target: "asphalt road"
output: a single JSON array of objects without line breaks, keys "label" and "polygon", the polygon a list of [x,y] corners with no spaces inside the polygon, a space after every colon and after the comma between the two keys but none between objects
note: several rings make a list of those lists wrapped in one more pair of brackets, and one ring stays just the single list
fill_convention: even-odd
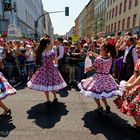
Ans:
[{"label": "asphalt road", "polygon": [[[51,104],[51,110],[49,113],[46,111],[45,98],[46,100],[44,93],[38,91],[34,91],[27,88],[23,85],[17,88],[19,89],[16,95],[9,97],[7,97],[4,101],[9,107],[12,111],[12,117],[0,118],[0,139],[15,140],[136,140],[140,139],[140,131],[136,131],[129,128],[129,125],[132,125],[134,123],[134,119],[121,113],[117,110],[113,102],[113,98],[108,100],[109,104],[111,107],[112,113],[108,115],[102,114],[98,114],[93,110],[96,108],[96,104],[92,98],[85,97],[78,92],[74,89],[67,91],[61,91],[61,94],[58,94],[59,103],[57,107]],[[2,110],[0,110],[0,113],[2,113]]]}]

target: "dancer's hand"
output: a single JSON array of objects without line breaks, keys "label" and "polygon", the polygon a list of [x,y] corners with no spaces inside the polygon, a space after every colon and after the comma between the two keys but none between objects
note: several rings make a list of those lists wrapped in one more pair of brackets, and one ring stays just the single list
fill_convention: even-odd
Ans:
[{"label": "dancer's hand", "polygon": [[126,90],[130,91],[128,90],[130,90],[134,87],[133,86],[131,83],[129,83],[125,86]]},{"label": "dancer's hand", "polygon": [[86,53],[86,56],[92,56],[92,52],[90,51]]}]

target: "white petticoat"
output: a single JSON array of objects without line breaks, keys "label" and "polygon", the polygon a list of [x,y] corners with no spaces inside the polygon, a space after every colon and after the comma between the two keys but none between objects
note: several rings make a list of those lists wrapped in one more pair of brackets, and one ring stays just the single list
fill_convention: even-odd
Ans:
[{"label": "white petticoat", "polygon": [[113,91],[106,93],[107,92],[103,92],[100,94],[94,93],[96,92],[88,91],[84,90],[80,82],[78,85],[79,89],[80,89],[80,93],[86,95],[84,96],[92,97],[98,99],[109,98],[115,96],[122,96],[124,92],[126,89],[125,90],[126,81],[121,81],[119,87],[119,89],[117,90],[111,90]]},{"label": "white petticoat", "polygon": [[64,82],[58,85],[50,86],[37,85],[32,83],[30,80],[27,84],[28,88],[30,88],[34,90],[45,91],[56,91],[62,89],[68,85]]}]

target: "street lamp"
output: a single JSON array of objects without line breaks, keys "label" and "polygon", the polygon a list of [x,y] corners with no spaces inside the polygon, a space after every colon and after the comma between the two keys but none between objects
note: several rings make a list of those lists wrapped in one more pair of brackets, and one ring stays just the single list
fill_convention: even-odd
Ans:
[{"label": "street lamp", "polygon": [[56,11],[50,12],[46,12],[38,17],[36,21],[35,19],[34,27],[35,25],[35,40],[37,40],[37,36],[38,36],[37,32],[38,22],[41,17],[47,14],[58,13],[60,13],[65,12],[65,16],[69,16],[69,7],[65,7],[65,11]]}]

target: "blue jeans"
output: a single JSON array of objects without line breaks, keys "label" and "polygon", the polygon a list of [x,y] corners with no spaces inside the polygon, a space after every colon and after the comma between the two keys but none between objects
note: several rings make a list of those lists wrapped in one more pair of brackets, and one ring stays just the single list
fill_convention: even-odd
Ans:
[{"label": "blue jeans", "polygon": [[76,78],[77,82],[80,82],[84,77],[84,68],[80,67],[77,66],[76,69]]},{"label": "blue jeans", "polygon": [[7,73],[8,77],[7,76],[8,80],[11,80],[13,78],[14,74],[14,66],[16,66],[12,63],[11,62],[7,62],[5,66],[6,66]]}]

